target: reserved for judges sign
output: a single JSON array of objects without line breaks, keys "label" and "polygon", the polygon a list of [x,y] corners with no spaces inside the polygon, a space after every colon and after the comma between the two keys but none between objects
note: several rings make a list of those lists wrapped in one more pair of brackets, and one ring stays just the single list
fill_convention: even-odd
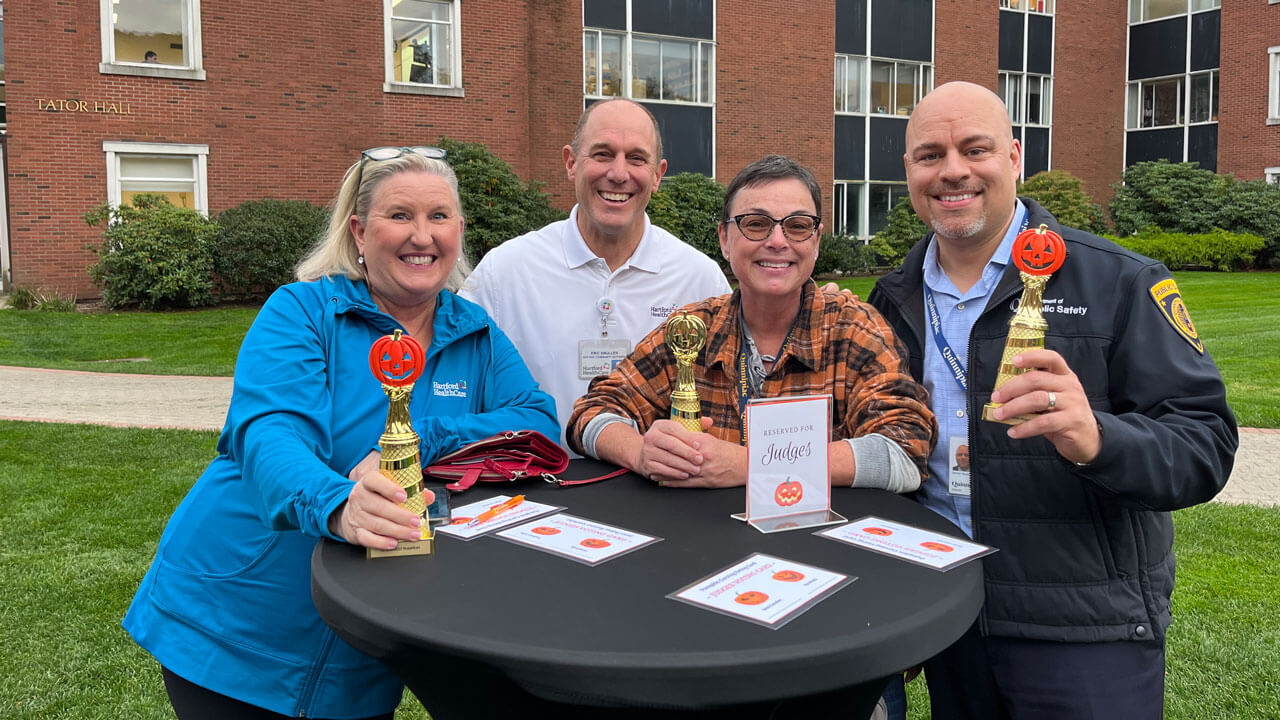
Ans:
[{"label": "reserved for judges sign", "polygon": [[754,401],[747,406],[747,446],[749,457],[747,489],[747,521],[764,532],[805,527],[845,520],[830,511],[830,492],[828,446],[830,434],[831,397],[827,396],[806,396]]}]

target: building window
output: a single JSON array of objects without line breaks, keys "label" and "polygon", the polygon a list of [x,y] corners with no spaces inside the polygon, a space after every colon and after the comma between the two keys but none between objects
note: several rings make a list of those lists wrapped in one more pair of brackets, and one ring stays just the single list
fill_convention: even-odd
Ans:
[{"label": "building window", "polygon": [[1208,10],[1219,9],[1222,0],[1129,0],[1129,21],[1133,23],[1160,19],[1172,16]]},{"label": "building window", "polygon": [[0,134],[6,133],[7,126],[6,78],[4,68],[3,21],[3,3],[0,1]]},{"label": "building window", "polygon": [[833,217],[836,234],[853,235],[862,238],[870,238],[887,226],[890,214],[897,203],[909,197],[908,186],[904,183],[869,183],[850,181],[836,181],[834,185],[834,206]]},{"label": "building window", "polygon": [[1183,76],[1178,77],[1130,82],[1128,88],[1128,107],[1127,128],[1131,129],[1175,126],[1183,124]]},{"label": "building window", "polygon": [[866,111],[866,104],[863,89],[866,85],[867,58],[845,55],[835,55],[835,113],[861,113]]},{"label": "building window", "polygon": [[101,0],[102,62],[98,68],[104,73],[203,80],[199,0]]},{"label": "building window", "polygon": [[103,142],[103,149],[106,156],[108,187],[108,203],[114,206],[129,203],[136,194],[153,193],[165,195],[175,206],[189,208],[208,214],[206,174],[208,145],[119,142]]},{"label": "building window", "polygon": [[1188,119],[1189,123],[1197,123],[1216,122],[1218,113],[1218,70],[1206,72],[1190,74],[1190,91]]},{"label": "building window", "polygon": [[1268,96],[1268,124],[1280,124],[1280,46],[1273,46],[1268,49],[1269,57]]},{"label": "building window", "polygon": [[458,0],[384,0],[386,43],[390,50],[386,63],[387,82],[384,86],[384,91],[428,94],[461,95],[462,86],[460,72],[461,60]]},{"label": "building window", "polygon": [[626,97],[642,100],[708,104],[713,102],[714,42],[707,41],[593,29],[585,29],[584,34],[584,94],[589,97]]},{"label": "building window", "polygon": [[1264,176],[1267,183],[1280,185],[1280,166],[1275,167],[1269,167],[1264,169]]},{"label": "building window", "polygon": [[1002,9],[1023,10],[1036,13],[1053,14],[1054,10],[1054,0],[1000,0],[1000,6]]},{"label": "building window", "polygon": [[873,113],[905,116],[909,116],[918,102],[932,87],[932,68],[929,64],[900,61],[871,59],[870,64],[870,106]]}]

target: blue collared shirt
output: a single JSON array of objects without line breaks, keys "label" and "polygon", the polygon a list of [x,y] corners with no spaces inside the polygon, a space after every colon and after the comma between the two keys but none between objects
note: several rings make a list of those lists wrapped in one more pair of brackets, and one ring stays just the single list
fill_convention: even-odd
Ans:
[{"label": "blue collared shirt", "polygon": [[[940,352],[926,319],[925,344],[923,361],[923,383],[930,395],[932,409],[936,415],[939,429],[938,442],[929,459],[930,480],[922,485],[916,497],[921,503],[958,525],[968,536],[972,537],[971,503],[969,495],[954,495],[948,492],[952,476],[955,445],[968,444],[969,414],[965,395]],[[974,324],[987,305],[1010,259],[1013,240],[1023,228],[1027,212],[1024,205],[1018,200],[1009,229],[984,269],[981,279],[962,294],[939,266],[936,237],[931,239],[923,261],[923,280],[931,291],[939,314],[942,334],[964,367],[968,368],[969,339]]]}]

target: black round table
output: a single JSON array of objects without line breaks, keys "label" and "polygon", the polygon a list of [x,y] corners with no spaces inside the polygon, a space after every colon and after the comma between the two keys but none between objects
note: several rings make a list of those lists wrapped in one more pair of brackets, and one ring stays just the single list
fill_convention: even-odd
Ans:
[{"label": "black round table", "polygon": [[[368,560],[362,548],[327,540],[318,544],[312,559],[313,597],[321,616],[345,641],[391,666],[437,720],[498,717],[611,717],[700,715],[705,717],[814,716],[822,712],[790,700],[785,714],[774,707],[782,698],[818,698],[816,707],[844,707],[841,717],[865,719],[891,674],[919,663],[949,645],[971,625],[983,601],[981,562],[971,562],[943,573],[814,535],[812,529],[763,534],[728,515],[744,510],[745,489],[691,490],[660,488],[632,474],[592,484],[563,488],[535,481],[478,487],[455,499],[455,506],[501,492],[563,507],[571,514],[662,538],[659,542],[593,567],[488,536],[467,542],[437,534],[435,555]],[[858,577],[779,629],[770,629],[666,598],[668,594],[743,559],[755,551]],[[832,508],[851,520],[872,515],[964,537],[954,525],[911,500],[884,491],[833,489]],[[599,473],[602,464],[578,459],[564,475],[567,480]]]}]

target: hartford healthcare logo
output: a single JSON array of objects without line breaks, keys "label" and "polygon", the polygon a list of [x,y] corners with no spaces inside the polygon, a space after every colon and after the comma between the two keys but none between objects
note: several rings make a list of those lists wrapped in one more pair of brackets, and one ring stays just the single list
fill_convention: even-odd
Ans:
[{"label": "hartford healthcare logo", "polygon": [[455,382],[432,382],[433,395],[439,397],[451,397],[466,398],[468,388],[466,380]]}]

